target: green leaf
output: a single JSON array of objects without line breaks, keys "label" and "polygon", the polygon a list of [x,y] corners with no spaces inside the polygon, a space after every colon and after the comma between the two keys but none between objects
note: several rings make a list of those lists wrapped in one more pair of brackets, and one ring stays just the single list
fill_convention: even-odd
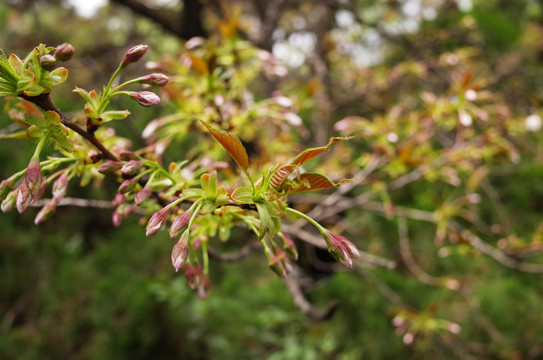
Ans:
[{"label": "green leaf", "polygon": [[58,85],[62,83],[67,79],[68,75],[68,71],[66,68],[60,67],[59,67],[48,73],[46,77],[40,82],[40,85],[44,87],[48,87]]},{"label": "green leaf", "polygon": [[121,120],[126,118],[131,113],[127,110],[123,110],[125,111],[108,111],[101,113],[101,117],[104,122],[107,122],[113,120]]},{"label": "green leaf", "polygon": [[203,174],[200,178],[200,183],[201,187],[205,194],[209,197],[215,197],[217,193],[216,171],[211,174]]},{"label": "green leaf", "polygon": [[231,195],[231,199],[235,202],[239,204],[250,204],[254,203],[252,189],[251,189],[247,187],[239,187],[234,190]]},{"label": "green leaf", "polygon": [[295,159],[290,162],[290,165],[300,166],[301,165],[312,158],[328,150],[330,146],[334,143],[344,141],[350,139],[354,137],[334,137],[330,138],[329,142],[326,146],[314,148],[307,149],[298,155]]},{"label": "green leaf", "polygon": [[235,136],[224,130],[215,129],[203,121],[201,119],[200,121],[214,137],[225,149],[233,159],[239,166],[245,170],[247,170],[249,165],[249,161],[248,156],[246,150],[239,139]]},{"label": "green leaf", "polygon": [[270,214],[269,207],[267,203],[259,203],[261,202],[255,204],[257,208],[259,216],[260,221],[259,236],[259,240],[263,238],[267,232],[270,232],[270,235],[274,235],[276,231],[275,230],[275,224]]},{"label": "green leaf", "polygon": [[50,126],[50,122],[44,118],[34,115],[25,112],[24,116],[25,122],[31,125],[33,125],[39,128],[47,128]]}]

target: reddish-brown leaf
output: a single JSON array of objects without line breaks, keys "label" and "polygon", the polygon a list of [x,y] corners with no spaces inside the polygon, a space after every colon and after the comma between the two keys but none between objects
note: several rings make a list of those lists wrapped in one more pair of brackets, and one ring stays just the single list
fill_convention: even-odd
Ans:
[{"label": "reddish-brown leaf", "polygon": [[288,182],[286,190],[287,193],[297,193],[306,192],[325,189],[330,188],[336,186],[336,184],[323,174],[315,173],[303,173],[294,179]]},{"label": "reddish-brown leaf", "polygon": [[296,167],[295,165],[284,165],[279,168],[273,175],[270,181],[270,185],[272,189],[278,190],[281,186],[287,177],[293,172]]},{"label": "reddish-brown leaf", "polygon": [[329,142],[326,146],[314,148],[307,149],[298,155],[295,159],[290,162],[290,165],[300,166],[301,165],[312,158],[328,150],[333,143],[348,140],[353,137],[334,137],[330,138]]},{"label": "reddish-brown leaf", "polygon": [[249,165],[249,161],[248,156],[246,150],[239,139],[235,136],[224,130],[216,129],[212,127],[200,119],[201,122],[208,130],[214,137],[225,149],[237,164],[245,170],[247,170]]}]

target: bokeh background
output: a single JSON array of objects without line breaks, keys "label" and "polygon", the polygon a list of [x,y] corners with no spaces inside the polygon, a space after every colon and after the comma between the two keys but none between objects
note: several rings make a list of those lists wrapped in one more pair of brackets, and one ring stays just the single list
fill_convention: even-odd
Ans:
[{"label": "bokeh background", "polygon": [[[76,49],[76,55],[66,66],[71,73],[67,84],[54,90],[55,103],[70,115],[81,111],[82,101],[71,91],[75,85],[89,89],[102,87],[128,48],[141,42],[150,45],[146,60],[180,65],[186,41],[196,36],[206,39],[218,53],[260,48],[260,56],[273,58],[273,68],[251,63],[247,77],[235,78],[257,101],[280,95],[290,98],[289,111],[279,112],[292,127],[285,128],[288,147],[267,138],[269,148],[295,155],[295,149],[325,144],[330,136],[355,134],[354,141],[330,153],[327,174],[354,175],[374,167],[360,187],[351,187],[339,198],[346,206],[321,218],[325,225],[339,230],[367,253],[387,260],[383,263],[359,260],[352,271],[339,268],[303,239],[295,239],[302,255],[293,275],[305,301],[327,316],[314,316],[301,310],[290,286],[267,269],[265,257],[258,251],[238,262],[212,262],[211,270],[212,289],[207,299],[201,301],[170,265],[171,242],[165,234],[146,239],[140,219],[130,218],[117,228],[111,224],[112,208],[60,207],[53,218],[34,227],[35,208],[21,215],[12,212],[0,215],[0,359],[527,359],[543,359],[543,288],[542,281],[543,243],[543,135],[541,122],[543,37],[543,4],[534,0],[229,0],[103,0],[8,0],[0,3],[0,49],[23,56],[40,42],[53,46],[69,41]],[[197,112],[197,108],[184,109],[183,99],[170,92],[160,107],[141,110],[129,102],[116,104],[138,115],[114,127],[122,135],[135,138],[150,120],[175,112]],[[26,166],[34,145],[13,139],[2,139],[0,176],[3,180]],[[115,186],[70,187],[70,197],[109,201],[115,196]],[[336,192],[292,199],[299,208],[309,211]],[[11,131],[9,116],[0,112],[1,135]],[[269,156],[258,139],[250,142],[262,160]],[[246,130],[252,127],[250,116],[237,120]],[[190,150],[192,143],[180,141],[179,149]],[[233,232],[233,249],[242,232]],[[135,75],[145,69],[140,64],[132,70]],[[459,143],[470,145],[457,152]]]}]

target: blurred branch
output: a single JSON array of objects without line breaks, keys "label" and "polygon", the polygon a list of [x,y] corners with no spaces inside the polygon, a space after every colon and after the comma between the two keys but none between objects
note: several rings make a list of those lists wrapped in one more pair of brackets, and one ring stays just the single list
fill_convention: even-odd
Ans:
[{"label": "blurred branch", "polygon": [[326,309],[322,310],[315,307],[307,300],[303,292],[300,284],[294,273],[293,273],[283,279],[287,287],[293,298],[295,305],[306,315],[310,318],[315,321],[320,321],[325,320],[331,317],[337,308],[339,304],[337,301],[332,301],[327,305]]},{"label": "blurred branch", "polygon": [[440,278],[432,276],[425,272],[422,268],[416,261],[411,251],[408,231],[407,220],[402,217],[398,217],[399,248],[402,259],[412,274],[421,282],[428,285],[441,287],[444,286],[452,290],[458,290],[460,286],[459,282],[453,279]]},{"label": "blurred branch", "polygon": [[[66,197],[61,200],[56,206],[69,206],[87,208],[112,209],[116,207],[111,201],[103,200],[96,200],[88,199],[74,198]],[[51,199],[41,199],[36,202],[31,206],[37,207],[41,207],[45,205],[51,201]]]},{"label": "blurred branch", "polygon": [[482,253],[491,257],[499,263],[507,267],[521,272],[543,274],[543,264],[536,264],[520,262],[506,255],[501,251],[484,242],[481,238],[469,231],[461,227],[457,222],[451,221],[450,225],[460,232],[462,236],[470,242],[469,243]]},{"label": "blurred branch", "polygon": [[261,247],[261,243],[254,241],[256,242],[251,242],[247,244],[239,251],[235,253],[221,253],[216,250],[212,248],[208,247],[208,252],[211,258],[223,262],[235,262],[243,259],[251,254],[255,250]]},{"label": "blurred branch", "polygon": [[206,37],[207,34],[202,24],[202,16],[203,6],[200,0],[183,0],[183,9],[181,13],[173,13],[169,10],[165,11],[152,8],[137,0],[110,0],[113,2],[125,6],[135,13],[147,18],[161,26],[167,31],[176,36],[182,39],[189,39],[196,36]]}]

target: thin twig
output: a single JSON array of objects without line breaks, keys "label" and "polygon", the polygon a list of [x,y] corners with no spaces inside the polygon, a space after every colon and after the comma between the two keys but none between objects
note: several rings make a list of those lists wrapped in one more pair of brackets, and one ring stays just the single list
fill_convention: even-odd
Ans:
[{"label": "thin twig", "polygon": [[441,278],[432,276],[425,272],[415,259],[411,251],[408,231],[407,220],[402,217],[398,217],[399,248],[402,259],[412,274],[421,282],[428,285],[441,287],[444,286],[452,290],[458,290],[460,287],[460,283],[453,279]]},{"label": "thin twig", "polygon": [[308,301],[303,292],[300,284],[294,273],[292,273],[283,279],[287,287],[293,298],[295,305],[306,315],[310,318],[315,321],[320,321],[325,320],[331,317],[337,308],[339,304],[337,301],[332,301],[327,305],[326,309],[322,310],[315,307]]}]

